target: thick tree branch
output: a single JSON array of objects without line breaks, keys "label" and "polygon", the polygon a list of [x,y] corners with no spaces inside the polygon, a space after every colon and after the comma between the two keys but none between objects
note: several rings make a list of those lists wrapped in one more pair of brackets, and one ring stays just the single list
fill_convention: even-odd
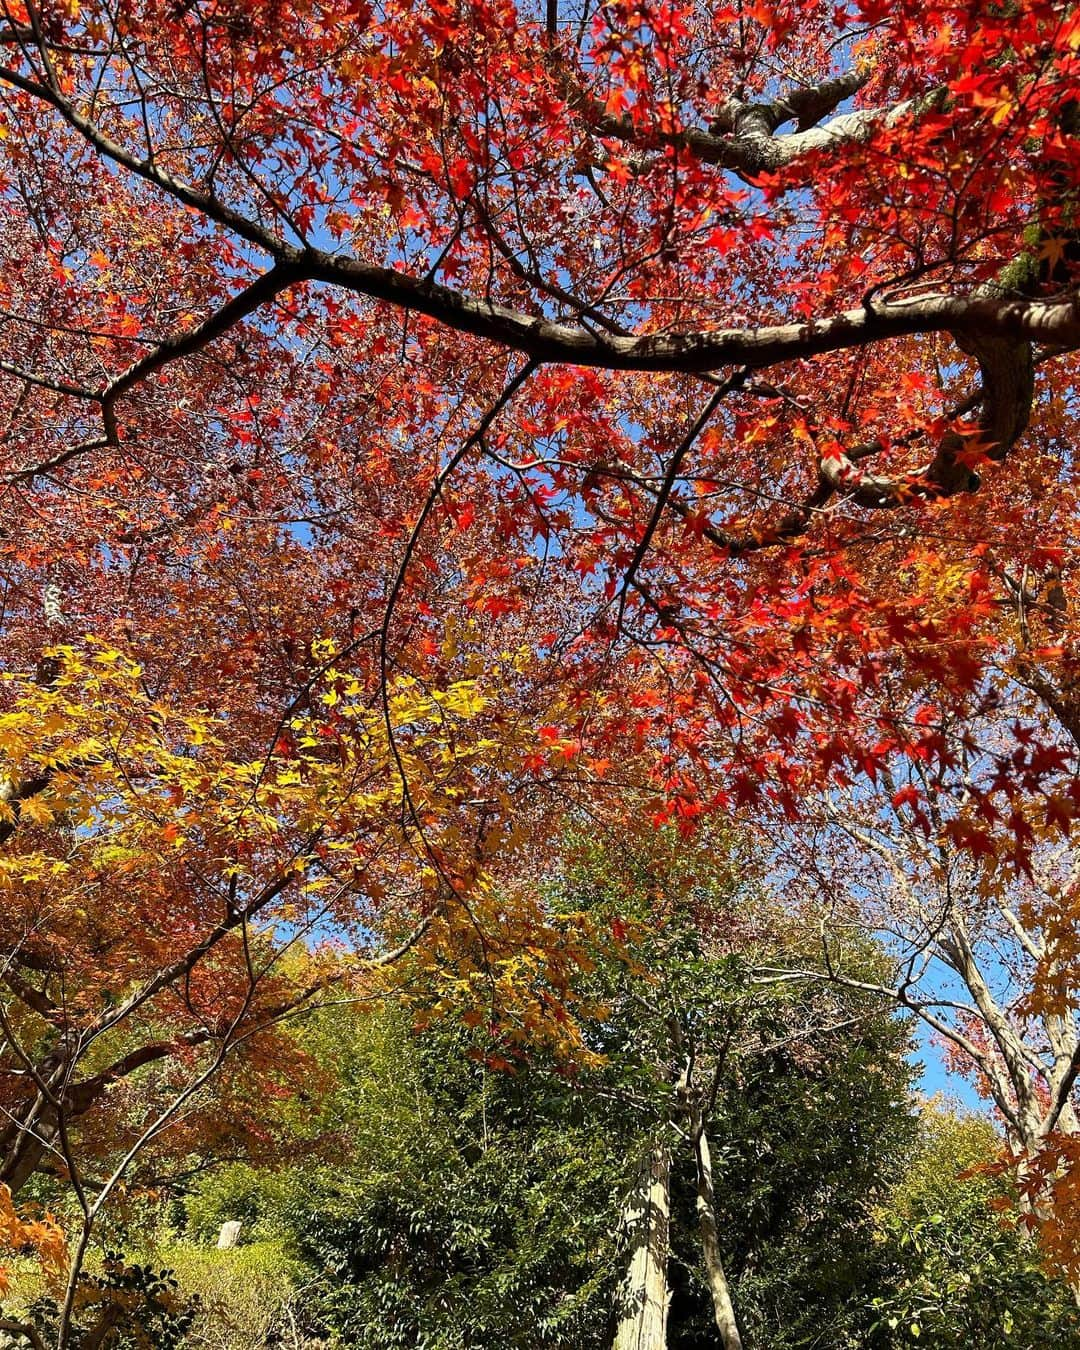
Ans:
[{"label": "thick tree branch", "polygon": [[1078,1043],[1066,1067],[1065,1071],[1052,1089],[1052,1098],[1049,1110],[1040,1127],[1040,1137],[1044,1139],[1054,1131],[1062,1113],[1069,1102],[1080,1071],[1080,1043]]},{"label": "thick tree branch", "polygon": [[38,1331],[30,1324],[6,1317],[0,1317],[0,1331],[9,1334],[23,1337],[35,1350],[46,1350],[46,1343]]},{"label": "thick tree branch", "polygon": [[229,331],[240,321],[274,299],[298,279],[298,272],[287,262],[279,262],[192,330],[167,339],[109,383],[100,395],[107,426],[113,417],[116,401],[143,380],[169,363],[200,351],[216,338]]},{"label": "thick tree branch", "polygon": [[516,349],[543,363],[572,364],[616,370],[700,373],[740,364],[755,369],[919,333],[948,332],[1065,345],[1080,345],[1080,304],[1072,298],[1055,301],[1001,297],[924,296],[915,301],[869,309],[850,310],[831,317],[778,325],[633,336],[602,334],[532,316],[437,285],[424,283],[402,273],[311,250],[291,254],[298,268],[309,277],[430,316],[448,326]]},{"label": "thick tree branch", "polygon": [[[12,70],[0,68],[0,80],[49,103],[103,156],[162,189],[173,198],[262,249],[289,270],[289,281],[320,281],[430,317],[454,329],[515,349],[538,362],[582,365],[609,369],[701,373],[739,364],[754,369],[917,333],[952,332],[977,343],[990,336],[1067,346],[1080,345],[1080,305],[1075,298],[1044,300],[1013,296],[955,296],[937,294],[790,324],[630,336],[602,334],[519,311],[392,269],[286,242],[270,229],[117,143],[52,89]],[[796,136],[823,136],[829,143],[828,125]]]},{"label": "thick tree branch", "polygon": [[[645,133],[652,144],[688,151],[701,161],[748,177],[775,172],[816,151],[834,150],[841,145],[866,141],[878,127],[889,127],[934,105],[941,97],[940,91],[887,108],[865,109],[841,115],[819,126],[820,121],[867,82],[869,71],[854,71],[824,83],[795,90],[770,103],[747,103],[737,99],[728,100],[717,113],[707,130],[692,128]],[[594,130],[599,134],[636,145],[643,144],[643,130],[629,115],[610,116],[597,101],[578,96],[569,101],[592,109]],[[794,118],[799,130],[778,137],[774,134],[780,125]]]}]

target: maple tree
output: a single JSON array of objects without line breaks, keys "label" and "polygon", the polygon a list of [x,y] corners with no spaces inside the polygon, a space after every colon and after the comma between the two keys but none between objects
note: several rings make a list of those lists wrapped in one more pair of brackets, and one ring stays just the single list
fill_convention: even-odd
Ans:
[{"label": "maple tree", "polygon": [[[4,879],[17,898],[5,937],[10,1182],[18,1182],[130,1066],[192,1064],[173,1101],[235,1048],[273,1042],[273,1023],[335,980],[419,943],[453,995],[533,1036],[571,1043],[575,924],[550,922],[521,862],[571,803],[598,821],[631,813],[680,825],[765,802],[796,816],[810,784],[877,778],[893,760],[934,767],[967,796],[957,846],[1029,866],[1044,818],[1067,830],[1075,817],[1075,655],[1065,637],[1074,589],[1075,466],[1068,445],[1080,331],[1074,276],[1080,17],[1068,3],[699,3],[301,0],[3,0],[0,4],[0,370],[3,374],[0,655],[4,668]],[[1054,727],[1031,701],[973,748],[967,727],[1000,707],[1002,680],[1058,702]],[[325,950],[287,968],[279,955],[318,936]],[[565,1002],[534,997],[540,976]],[[1020,634],[999,621],[1020,602]]]},{"label": "maple tree", "polygon": [[[35,302],[10,309],[8,373],[20,400],[9,436],[12,478],[64,519],[64,548],[18,534],[20,566],[108,548],[109,571],[137,550],[143,591],[171,545],[232,559],[245,530],[326,541],[375,531],[372,572],[383,577],[380,674],[425,603],[416,574],[452,529],[468,605],[488,618],[522,611],[553,571],[576,577],[580,623],[562,679],[602,689],[613,650],[663,676],[642,681],[640,722],[664,741],[666,810],[682,814],[752,796],[769,773],[789,788],[793,762],[856,763],[919,739],[896,717],[871,740],[850,726],[886,644],[934,677],[971,684],[970,605],[928,617],[920,595],[890,593],[859,553],[875,510],[922,503],[887,530],[898,538],[952,518],[944,501],[992,477],[998,497],[1030,462],[1013,450],[1036,410],[1035,354],[1052,358],[1057,390],[1069,384],[1071,219],[1076,18],[1060,5],[785,10],[609,5],[565,13],[501,7],[156,7],[7,9],[6,125],[9,271]],[[337,549],[342,609],[368,617],[373,603]],[[1045,573],[1055,540],[1042,539],[1023,560]],[[43,154],[58,170],[32,189]],[[717,759],[732,772],[716,787],[708,771]],[[815,547],[774,552],[805,535]],[[416,473],[423,443],[434,460]]]},{"label": "maple tree", "polygon": [[[1075,790],[1076,703],[1075,636],[1067,620],[1072,582],[1053,566],[1040,582],[1025,570],[1013,575],[994,548],[986,548],[987,569],[1001,584],[980,621],[995,649],[986,671],[990,712],[956,721],[951,731],[959,752],[951,764],[912,761],[881,770],[881,793],[872,796],[857,788],[825,792],[806,813],[804,827],[784,834],[783,855],[793,886],[820,925],[824,977],[845,984],[852,980],[845,951],[853,931],[888,939],[894,962],[890,977],[872,991],[919,1017],[954,1071],[968,1078],[993,1109],[1009,1145],[1005,1160],[1019,1187],[1025,1223],[1036,1228],[1056,1263],[1075,1281],[1078,1273],[1076,1167],[1080,1149],[1080,1044],[1076,912],[1078,864],[1066,797]],[[983,773],[996,772],[993,749],[1031,740],[1024,724],[1041,726],[1047,739],[1038,752],[1048,787],[1037,808],[1000,817],[977,787]],[[971,586],[970,558],[962,548],[937,545],[931,563],[938,598]],[[1024,866],[1003,869],[999,857],[1002,834],[1024,838]],[[856,977],[853,985],[868,991],[872,987]]]}]

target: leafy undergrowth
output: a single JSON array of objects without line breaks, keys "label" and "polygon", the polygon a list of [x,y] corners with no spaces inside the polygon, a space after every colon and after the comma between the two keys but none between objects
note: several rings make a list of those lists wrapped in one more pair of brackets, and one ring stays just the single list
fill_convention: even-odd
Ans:
[{"label": "leafy undergrowth", "polygon": [[154,1257],[171,1270],[183,1296],[199,1299],[200,1308],[184,1344],[192,1350],[255,1350],[272,1344],[286,1350],[329,1350],[333,1343],[314,1334],[305,1315],[305,1273],[284,1254],[281,1243],[262,1241],[224,1251],[192,1243],[180,1242],[159,1246]]},{"label": "leafy undergrowth", "polygon": [[[171,1241],[157,1243],[140,1257],[176,1282],[175,1298],[178,1308],[193,1308],[194,1318],[182,1342],[184,1350],[261,1350],[271,1345],[284,1350],[333,1350],[337,1343],[315,1333],[306,1314],[307,1294],[305,1271],[285,1255],[282,1244],[264,1240],[224,1251],[197,1242]],[[4,1302],[5,1313],[23,1318],[45,1293],[40,1264],[30,1258],[20,1258],[10,1265],[10,1284]],[[101,1272],[101,1256],[87,1260],[87,1276],[92,1279]]]}]

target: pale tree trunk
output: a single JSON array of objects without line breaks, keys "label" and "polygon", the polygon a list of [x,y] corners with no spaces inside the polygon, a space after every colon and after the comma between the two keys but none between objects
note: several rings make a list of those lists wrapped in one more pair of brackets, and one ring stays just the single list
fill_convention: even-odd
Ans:
[{"label": "pale tree trunk", "polygon": [[629,1266],[619,1294],[617,1309],[619,1319],[612,1350],[665,1350],[668,1307],[667,1269],[669,1250],[670,1158],[666,1148],[657,1144],[645,1159],[639,1180],[627,1201],[625,1218],[631,1241]]},{"label": "pale tree trunk", "polygon": [[697,1195],[696,1204],[705,1268],[714,1309],[714,1316],[724,1350],[743,1350],[743,1344],[736,1320],[728,1283],[721,1258],[715,1211],[715,1195],[710,1148],[704,1128],[699,1126],[695,1133],[695,1146],[697,1173]]}]

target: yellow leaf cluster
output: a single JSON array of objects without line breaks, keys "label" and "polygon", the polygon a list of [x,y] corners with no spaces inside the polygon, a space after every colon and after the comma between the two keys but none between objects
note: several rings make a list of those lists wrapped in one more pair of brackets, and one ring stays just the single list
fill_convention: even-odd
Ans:
[{"label": "yellow leaf cluster", "polygon": [[[40,1217],[32,1218],[18,1213],[8,1186],[0,1184],[0,1250],[14,1255],[32,1250],[40,1264],[48,1288],[57,1290],[66,1262],[66,1246],[63,1233],[53,1216],[47,1213]],[[0,1295],[7,1291],[10,1281],[10,1272],[0,1266]]]}]

